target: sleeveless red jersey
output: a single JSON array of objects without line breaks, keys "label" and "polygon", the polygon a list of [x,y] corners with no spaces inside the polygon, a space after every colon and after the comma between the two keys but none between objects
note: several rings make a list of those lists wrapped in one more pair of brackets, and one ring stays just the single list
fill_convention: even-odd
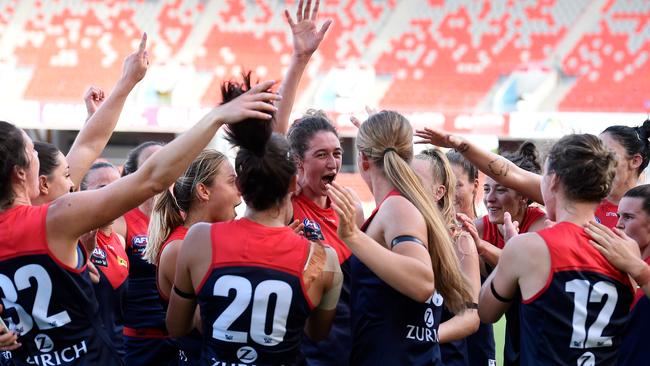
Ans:
[{"label": "sleeveless red jersey", "polygon": [[131,337],[152,338],[158,338],[167,337],[165,322],[165,313],[161,304],[157,287],[156,266],[149,263],[142,257],[148,242],[147,232],[150,218],[136,207],[124,215],[127,229],[126,242],[126,251],[129,262],[129,284],[125,303],[124,334]]},{"label": "sleeveless red jersey", "polygon": [[[490,222],[489,217],[486,215],[482,217],[483,223],[483,232],[482,239],[496,246],[502,250],[505,244],[502,234],[498,229],[498,225]],[[519,233],[526,233],[536,221],[545,216],[545,212],[541,209],[537,207],[528,207],[523,219],[519,224]]]},{"label": "sleeveless red jersey", "polygon": [[75,268],[68,266],[57,259],[47,246],[46,221],[48,205],[36,206],[17,206],[0,213],[0,282],[0,301],[4,306],[2,317],[9,328],[18,332],[22,346],[13,351],[12,365],[121,365],[121,360],[99,318],[99,310],[87,276],[85,251],[78,251],[80,265]]},{"label": "sleeveless red jersey", "polygon": [[595,215],[596,221],[600,223],[609,228],[615,228],[618,222],[618,206],[605,199],[599,205],[596,210]]},{"label": "sleeveless red jersey", "polygon": [[337,253],[341,265],[345,261],[351,256],[351,251],[343,241],[339,239],[337,232],[339,219],[334,210],[330,207],[326,208],[322,208],[314,202],[302,194],[292,197],[293,211],[294,218],[302,222],[304,219],[308,219],[319,224],[324,238],[322,242],[332,247]]},{"label": "sleeveless red jersey", "polygon": [[628,318],[628,314],[633,298],[633,290],[627,275],[613,267],[589,242],[589,237],[581,227],[569,222],[560,222],[552,227],[536,232],[544,240],[550,256],[550,269],[546,284],[539,292],[530,298],[523,300],[520,310],[521,328],[521,365],[615,365],[619,354],[619,349]]},{"label": "sleeveless red jersey", "polygon": [[343,283],[338,304],[336,308],[336,314],[327,338],[316,343],[304,335],[301,350],[307,364],[320,365],[336,365],[349,363],[350,345],[352,343],[350,301],[350,259],[352,252],[343,241],[339,239],[337,232],[339,219],[332,207],[322,208],[302,193],[292,198],[294,218],[302,222],[306,219],[319,225],[323,236],[322,242],[331,246],[337,253],[343,277]]},{"label": "sleeveless red jersey", "polygon": [[100,314],[106,328],[109,333],[114,344],[119,353],[123,354],[124,350],[122,332],[123,332],[124,316],[123,311],[124,299],[128,283],[128,259],[124,248],[117,234],[113,232],[109,236],[99,230],[96,235],[97,244],[90,258],[90,260],[98,270],[100,277],[99,283],[94,284],[95,295],[99,304]]},{"label": "sleeveless red jersey", "polygon": [[[169,235],[165,240],[160,249],[157,255],[156,264],[157,268],[160,264],[160,259],[165,248],[168,244],[174,241],[179,240],[183,241],[189,229],[182,225],[175,228]],[[166,295],[161,292],[158,286],[159,295],[166,304],[170,300]],[[158,279],[158,276],[155,277]]]},{"label": "sleeveless red jersey", "polygon": [[295,364],[305,324],[313,306],[304,287],[303,272],[306,263],[310,245],[306,239],[297,235],[289,227],[267,227],[244,218],[239,220],[212,224],[211,230],[212,250],[212,264],[196,291],[201,313],[204,338],[202,354],[202,361],[206,364],[249,364],[268,365]]}]

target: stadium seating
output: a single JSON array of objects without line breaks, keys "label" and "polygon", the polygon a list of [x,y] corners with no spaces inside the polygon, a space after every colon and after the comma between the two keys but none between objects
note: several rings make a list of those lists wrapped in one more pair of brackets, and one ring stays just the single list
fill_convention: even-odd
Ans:
[{"label": "stadium seating", "polygon": [[[333,19],[334,23],[303,79],[302,91],[331,68],[358,64],[374,67],[378,78],[388,85],[379,106],[410,112],[431,111],[449,113],[485,112],[486,101],[501,79],[525,63],[544,63],[575,80],[557,106],[560,110],[641,112],[650,110],[650,87],[646,80],[650,70],[650,2],[643,0],[607,0],[596,16],[595,26],[580,33],[578,40],[560,61],[556,59],[555,50],[589,6],[590,0],[446,0],[409,2],[368,0],[327,0],[321,6],[320,17]],[[0,31],[12,26],[20,31],[14,40],[0,40],[0,56],[10,54],[16,67],[32,74],[20,98],[52,102],[78,102],[86,86],[92,83],[108,89],[119,75],[123,56],[133,49],[143,31],[150,33],[153,64],[177,63],[193,65],[193,70],[206,81],[197,103],[208,105],[219,101],[218,81],[236,76],[243,70],[252,70],[257,77],[279,79],[287,69],[292,42],[282,12],[285,7],[295,8],[296,0],[284,4],[273,0],[194,0],[128,1],[36,0],[24,2],[13,0],[0,4]]]}]

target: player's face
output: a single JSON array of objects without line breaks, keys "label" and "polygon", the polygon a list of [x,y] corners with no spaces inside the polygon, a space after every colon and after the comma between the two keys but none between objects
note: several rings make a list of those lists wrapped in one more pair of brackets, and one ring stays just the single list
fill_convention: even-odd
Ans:
[{"label": "player's face", "polygon": [[320,131],[313,136],[309,142],[309,146],[299,164],[298,182],[304,192],[315,197],[322,197],[326,196],[326,185],[332,182],[340,170],[343,152],[338,138],[334,133],[327,131]]},{"label": "player's face", "polygon": [[31,139],[23,130],[22,132],[25,145],[25,153],[27,158],[28,164],[26,175],[26,181],[30,200],[36,199],[39,195],[39,177],[38,173],[40,168],[40,162],[38,158],[38,154],[34,147],[33,141]]},{"label": "player's face", "polygon": [[67,193],[71,192],[74,188],[74,184],[70,178],[69,167],[64,155],[60,151],[57,156],[57,165],[48,177],[46,176],[48,188],[48,199],[53,200],[62,196]]},{"label": "player's face", "polygon": [[418,176],[422,182],[425,189],[433,202],[437,202],[441,199],[444,192],[444,186],[435,180],[431,163],[427,160],[415,158],[411,161],[411,166]]},{"label": "player's face", "polygon": [[138,168],[141,167],[144,162],[154,153],[163,148],[159,145],[151,145],[141,151],[140,155],[139,155],[137,160],[138,166]]},{"label": "player's face", "polygon": [[104,168],[95,169],[89,172],[86,179],[87,189],[90,190],[99,189],[119,179],[120,175],[117,169],[110,167],[102,167]]},{"label": "player's face", "polygon": [[469,176],[462,167],[456,164],[452,164],[451,167],[456,179],[456,187],[454,203],[455,209],[457,212],[469,215],[473,215],[472,207],[474,203],[473,201],[477,192],[478,180],[470,181]]},{"label": "player's face", "polygon": [[643,208],[643,199],[635,197],[623,197],[619,203],[618,210],[619,219],[616,227],[622,230],[633,239],[636,240],[642,252],[650,245],[650,216]]},{"label": "player's face", "polygon": [[218,174],[214,178],[210,187],[208,188],[210,192],[210,199],[208,203],[210,208],[210,214],[213,222],[220,222],[234,219],[236,216],[235,208],[241,203],[241,198],[240,193],[236,185],[236,175],[233,167],[227,160],[220,165]]},{"label": "player's face", "polygon": [[611,150],[616,154],[616,160],[617,162],[614,179],[612,183],[612,192],[615,192],[620,189],[625,189],[625,182],[632,178],[631,176],[637,174],[630,166],[630,159],[624,147],[608,133],[602,133],[599,137],[605,146]]},{"label": "player's face", "polygon": [[491,178],[487,177],[484,186],[484,202],[487,208],[489,221],[495,224],[503,224],[503,214],[508,211],[511,215],[513,220],[521,221],[526,208],[526,200],[517,192],[499,184]]}]

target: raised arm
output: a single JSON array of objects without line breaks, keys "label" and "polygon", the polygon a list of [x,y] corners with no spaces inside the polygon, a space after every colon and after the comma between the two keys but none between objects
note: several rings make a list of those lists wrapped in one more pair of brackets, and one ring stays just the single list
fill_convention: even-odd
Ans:
[{"label": "raised arm", "polygon": [[[105,147],[117,123],[127,97],[134,87],[145,76],[149,63],[146,48],[147,37],[145,32],[142,37],[138,50],[127,57],[124,62],[123,73],[110,95],[89,118],[75,139],[66,157],[70,170],[71,180],[77,188],[85,174],[94,161],[98,158]],[[100,89],[90,102],[86,99],[86,104],[88,112],[97,107],[97,103],[104,93]]]},{"label": "raised arm", "polygon": [[416,131],[415,135],[423,139],[415,143],[426,143],[448,148],[456,149],[459,152],[479,170],[493,179],[500,184],[520,192],[527,197],[541,204],[544,203],[540,188],[541,182],[541,176],[520,168],[508,160],[496,154],[481,148],[469,141],[461,137],[436,131],[432,129],[426,128],[425,129]]},{"label": "raised arm", "polygon": [[[51,245],[56,242],[74,243],[83,233],[102,226],[140,204],[154,195],[169,187],[208,143],[220,127],[226,123],[235,123],[247,118],[271,119],[271,113],[277,111],[271,102],[281,98],[277,95],[266,91],[273,85],[274,81],[268,81],[258,85],[239,97],[212,110],[190,129],[150,157],[138,171],[97,190],[78,192],[64,196],[54,201],[48,210],[47,223],[47,234]],[[87,202],[94,202],[90,206]]]},{"label": "raised arm", "polygon": [[[388,249],[360,230],[356,224],[356,210],[350,193],[344,188],[334,182],[328,188],[328,195],[332,202],[332,206],[339,217],[338,235],[359,259],[380,278],[393,288],[408,297],[416,301],[425,302],[431,297],[435,289],[434,275],[430,258],[426,247],[414,241],[408,241],[402,242],[392,250]],[[385,209],[390,210],[392,219],[383,221],[383,233],[385,242],[389,243],[398,236],[407,235],[426,241],[427,237],[426,224],[415,208],[404,200],[387,200],[384,204]],[[381,219],[377,216],[375,220]]]},{"label": "raised arm", "polygon": [[303,12],[303,0],[300,0],[296,14],[296,22],[294,22],[288,10],[283,11],[292,32],[293,40],[293,52],[287,73],[284,78],[280,87],[280,94],[284,98],[278,105],[278,110],[274,130],[279,133],[286,134],[289,126],[289,119],[294,102],[298,86],[303,73],[312,55],[319,46],[332,22],[333,21],[327,19],[318,31],[316,27],[316,21],[318,13],[320,0],[316,0],[313,11],[311,9],[311,0],[308,0]]}]

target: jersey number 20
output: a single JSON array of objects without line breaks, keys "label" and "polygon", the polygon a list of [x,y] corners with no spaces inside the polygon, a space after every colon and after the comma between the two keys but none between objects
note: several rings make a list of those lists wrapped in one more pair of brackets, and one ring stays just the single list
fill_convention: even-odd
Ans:
[{"label": "jersey number 20", "polygon": [[[285,282],[276,280],[266,280],[259,283],[253,291],[251,282],[242,276],[224,275],[215,282],[213,295],[217,296],[228,297],[230,290],[235,290],[235,298],[213,323],[213,338],[223,341],[238,343],[248,343],[248,334],[255,343],[267,346],[275,346],[283,341],[286,330],[286,325],[292,298],[292,287]],[[230,326],[248,309],[252,297],[253,302],[251,317],[250,332],[229,330]],[[274,313],[271,319],[272,325],[270,334],[266,334],[267,315],[271,294],[275,294],[276,301]]]},{"label": "jersey number 20", "polygon": [[[616,306],[618,298],[617,288],[612,284],[604,281],[598,282],[591,286],[589,281],[576,279],[565,283],[565,291],[574,293],[574,308],[572,320],[573,330],[570,345],[571,348],[583,348],[606,347],[612,345],[612,336],[601,336],[604,329],[609,323]],[[601,303],[604,295],[608,298],[593,324],[587,329],[586,325],[588,310],[587,312],[588,303]]]}]

